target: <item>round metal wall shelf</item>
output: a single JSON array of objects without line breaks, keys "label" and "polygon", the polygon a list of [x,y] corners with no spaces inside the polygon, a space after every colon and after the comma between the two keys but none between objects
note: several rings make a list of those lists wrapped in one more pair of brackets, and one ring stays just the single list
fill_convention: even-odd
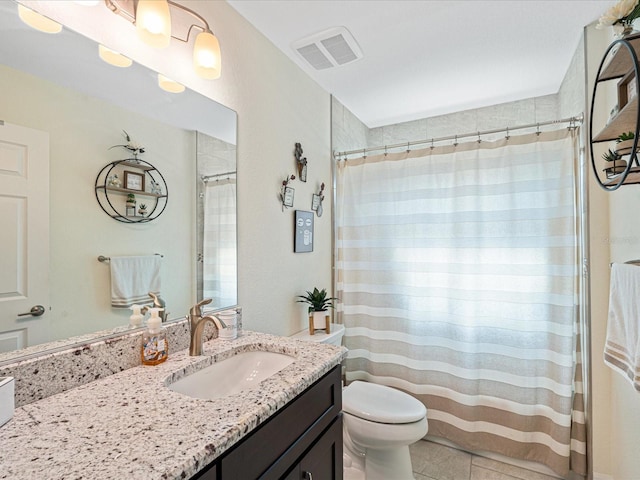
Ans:
[{"label": "round metal wall shelf", "polygon": [[[97,201],[104,212],[112,218],[123,223],[147,223],[159,217],[164,211],[168,202],[168,188],[165,180],[161,173],[149,162],[135,158],[116,161],[105,165],[97,175],[95,183],[95,193]],[[125,174],[138,180],[134,188],[128,188],[124,181]],[[136,197],[137,204],[131,210],[131,204],[127,205],[127,199],[132,194]],[[143,214],[139,213],[139,207],[144,203],[147,207],[147,212]],[[112,180],[116,174],[121,184],[115,184]]]},{"label": "round metal wall shelf", "polygon": [[[637,49],[640,50],[640,34],[633,34],[615,41],[608,47],[603,57],[598,70],[592,96],[589,129],[591,163],[596,180],[601,187],[608,191],[613,191],[624,185],[640,183],[640,163],[637,152],[640,121],[640,109],[638,105],[640,98],[640,85]],[[628,153],[620,156],[628,158],[622,172],[622,164],[602,178],[602,171],[611,170],[611,167],[599,171],[594,154],[594,144],[606,142],[617,142],[619,135],[628,132],[634,132],[633,144]],[[619,111],[611,115],[606,125],[594,135],[594,109],[599,84],[618,79],[617,91]]]}]

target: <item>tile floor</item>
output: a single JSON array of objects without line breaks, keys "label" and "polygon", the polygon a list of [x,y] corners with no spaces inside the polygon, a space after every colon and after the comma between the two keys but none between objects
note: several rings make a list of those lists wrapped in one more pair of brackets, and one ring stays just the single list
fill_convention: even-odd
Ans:
[{"label": "tile floor", "polygon": [[413,468],[416,480],[558,480],[557,478],[517,467],[490,459],[472,454],[432,442],[421,440],[410,447]]}]

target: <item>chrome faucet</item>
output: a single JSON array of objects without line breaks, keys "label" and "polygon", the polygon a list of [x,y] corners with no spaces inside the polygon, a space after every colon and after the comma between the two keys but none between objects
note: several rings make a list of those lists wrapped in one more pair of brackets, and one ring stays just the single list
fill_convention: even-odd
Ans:
[{"label": "chrome faucet", "polygon": [[202,355],[202,348],[203,342],[202,335],[206,323],[210,322],[219,330],[227,327],[225,323],[214,315],[206,316],[202,317],[202,306],[206,305],[212,302],[212,299],[205,299],[200,302],[191,308],[188,316],[190,328],[190,339],[189,356],[197,356]]}]

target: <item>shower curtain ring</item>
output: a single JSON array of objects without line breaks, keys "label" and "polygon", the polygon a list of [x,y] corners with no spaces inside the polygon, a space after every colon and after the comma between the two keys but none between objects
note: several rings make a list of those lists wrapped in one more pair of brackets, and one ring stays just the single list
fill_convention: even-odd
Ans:
[{"label": "shower curtain ring", "polygon": [[540,129],[540,125],[538,122],[537,127],[536,134],[538,137],[541,133]]},{"label": "shower curtain ring", "polygon": [[363,149],[363,157],[361,158],[365,159],[367,158],[366,151],[366,149],[367,148]]},{"label": "shower curtain ring", "polygon": [[385,144],[384,151],[384,155],[386,158],[388,154],[387,147]]},{"label": "shower curtain ring", "polygon": [[480,137],[480,133],[478,130],[477,135],[478,137],[477,142],[479,145],[482,141]]},{"label": "shower curtain ring", "polygon": [[407,144],[406,153],[410,153],[411,149],[410,151],[410,142],[407,142]]},{"label": "shower curtain ring", "polygon": [[505,139],[508,140],[510,139],[509,127],[507,125],[506,130],[506,134]]},{"label": "shower curtain ring", "polygon": [[432,136],[431,142],[431,146],[430,147],[432,151],[435,147],[434,146],[434,139]]},{"label": "shower curtain ring", "polygon": [[455,137],[453,145],[455,147],[457,147],[458,143],[458,137],[456,134]]}]

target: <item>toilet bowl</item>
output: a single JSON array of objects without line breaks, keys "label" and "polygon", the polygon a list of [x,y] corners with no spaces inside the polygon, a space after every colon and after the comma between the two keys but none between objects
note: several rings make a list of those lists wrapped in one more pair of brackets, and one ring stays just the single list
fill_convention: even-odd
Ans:
[{"label": "toilet bowl", "polygon": [[359,381],[355,381],[343,389],[343,435],[345,467],[344,480],[414,480],[410,456],[409,445],[424,437],[428,429],[425,406],[415,398],[405,393],[387,386]]},{"label": "toilet bowl", "polygon": [[[343,389],[343,446],[344,480],[414,480],[409,450],[408,446],[426,436],[428,428],[425,406],[412,396],[390,387],[361,381],[355,381]],[[330,324],[330,335],[318,330],[310,336],[307,329],[292,336],[302,340],[341,345],[344,329],[344,325]]]}]

